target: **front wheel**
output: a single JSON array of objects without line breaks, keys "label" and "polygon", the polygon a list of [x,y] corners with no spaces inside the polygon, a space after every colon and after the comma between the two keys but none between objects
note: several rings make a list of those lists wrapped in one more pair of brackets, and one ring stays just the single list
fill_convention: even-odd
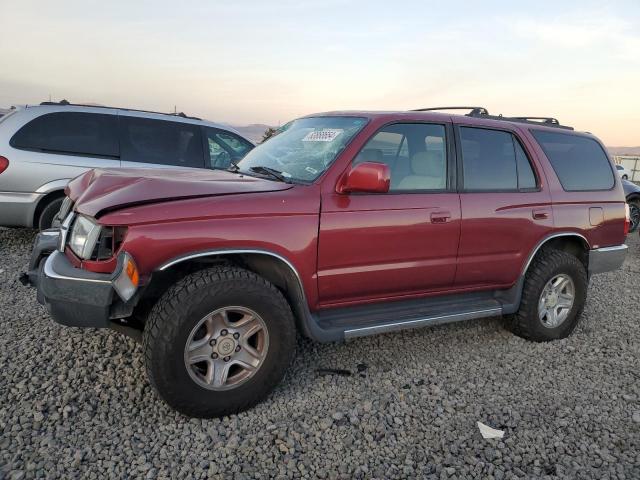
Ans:
[{"label": "front wheel", "polygon": [[295,325],[290,307],[281,293],[271,284],[254,273],[237,267],[220,266],[190,274],[168,290],[153,308],[144,330],[143,341],[147,373],[151,384],[169,405],[184,414],[196,417],[217,417],[242,411],[263,400],[283,376],[292,358],[295,348]]},{"label": "front wheel", "polygon": [[539,342],[565,338],[573,331],[577,324],[585,303],[588,284],[587,272],[581,261],[573,255],[563,251],[548,249],[537,256],[527,272],[525,279],[520,307],[509,323],[510,327],[514,333],[526,339]]}]

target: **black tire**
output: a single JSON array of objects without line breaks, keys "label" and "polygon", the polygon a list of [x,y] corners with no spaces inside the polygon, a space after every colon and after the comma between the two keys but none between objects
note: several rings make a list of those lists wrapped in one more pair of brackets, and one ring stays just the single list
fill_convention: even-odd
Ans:
[{"label": "black tire", "polygon": [[52,200],[48,203],[46,205],[40,213],[37,223],[36,227],[40,230],[44,230],[52,227],[53,222],[56,216],[60,210],[64,197],[60,197]]},{"label": "black tire", "polygon": [[635,199],[628,202],[629,207],[630,211],[630,228],[629,232],[632,233],[637,230],[640,225],[640,199]]},{"label": "black tire", "polygon": [[628,174],[627,176],[626,174],[622,176],[623,181],[624,180],[628,180]]},{"label": "black tire", "polygon": [[[188,275],[173,286],[164,294],[152,309],[143,332],[143,345],[147,374],[150,382],[157,392],[171,407],[188,416],[206,418],[217,417],[237,413],[247,409],[264,399],[281,380],[295,353],[296,331],[294,319],[290,307],[281,292],[266,280],[250,271],[232,266],[217,266]],[[231,390],[217,391],[209,390],[198,384],[189,374],[185,365],[184,354],[190,332],[204,316],[213,311],[230,305],[248,308],[260,315],[266,325],[269,336],[269,346],[262,364],[252,377]]]},{"label": "black tire", "polygon": [[[552,249],[547,249],[538,254],[532,263],[526,274],[520,307],[507,324],[516,335],[529,340],[539,342],[549,341],[564,338],[571,334],[577,325],[585,303],[588,284],[588,277],[584,266],[580,260],[573,255],[566,252]],[[566,319],[561,324],[554,328],[550,328],[544,325],[538,314],[538,303],[543,290],[547,283],[558,274],[568,275],[574,283],[575,291],[575,296],[573,304]]]}]

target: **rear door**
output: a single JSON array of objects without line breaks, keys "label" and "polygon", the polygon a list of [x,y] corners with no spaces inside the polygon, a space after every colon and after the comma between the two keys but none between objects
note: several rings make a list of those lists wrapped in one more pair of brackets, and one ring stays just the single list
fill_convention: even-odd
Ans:
[{"label": "rear door", "polygon": [[522,264],[539,239],[552,230],[553,222],[550,195],[541,169],[537,167],[520,134],[515,130],[460,124],[455,127],[458,150],[458,172],[462,218],[462,223],[455,286],[459,288],[507,288],[518,278]]},{"label": "rear door", "polygon": [[149,118],[129,116],[120,114],[119,119],[120,149],[122,166],[129,168],[143,167],[150,168],[176,167],[203,168],[204,164],[203,143],[200,125]]},{"label": "rear door", "polygon": [[424,123],[397,123],[383,127],[374,134],[352,161],[352,166],[361,162],[379,162],[388,164],[392,175],[390,191],[385,194],[339,194],[334,191],[323,194],[319,238],[318,271],[319,299],[323,305],[377,300],[449,289],[454,281],[460,225],[460,204],[454,181],[455,177],[452,130],[450,124]]}]

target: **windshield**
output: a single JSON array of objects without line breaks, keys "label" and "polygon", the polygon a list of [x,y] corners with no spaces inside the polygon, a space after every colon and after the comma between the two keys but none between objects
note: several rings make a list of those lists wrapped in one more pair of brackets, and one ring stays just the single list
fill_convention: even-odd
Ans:
[{"label": "windshield", "polygon": [[252,175],[257,173],[261,175],[265,174],[274,177],[273,172],[287,181],[308,183],[315,180],[328,168],[338,155],[367,122],[366,118],[354,117],[327,117],[302,118],[291,122],[285,130],[271,138],[251,151],[238,163],[239,171]]}]

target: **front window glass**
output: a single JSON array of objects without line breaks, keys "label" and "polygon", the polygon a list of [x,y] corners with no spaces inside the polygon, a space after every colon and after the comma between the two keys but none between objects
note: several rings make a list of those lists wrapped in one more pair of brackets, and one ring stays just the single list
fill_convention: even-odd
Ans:
[{"label": "front window glass", "polygon": [[239,171],[251,175],[270,175],[264,172],[269,170],[289,181],[306,183],[313,181],[321,175],[344,149],[349,142],[361,129],[367,122],[366,118],[354,117],[328,117],[318,117],[304,118],[293,121],[287,129],[252,150],[238,163]]},{"label": "front window glass", "polygon": [[233,162],[237,162],[249,151],[253,148],[253,145],[247,141],[231,133],[207,127],[206,131],[207,139],[207,143],[209,151],[209,167],[216,169],[227,169]]},{"label": "front window glass", "polygon": [[375,162],[387,164],[391,175],[390,192],[401,192],[443,190],[447,187],[446,140],[445,126],[437,124],[421,124],[401,123],[386,126],[375,134],[367,143],[354,160],[354,164],[365,162]]}]

